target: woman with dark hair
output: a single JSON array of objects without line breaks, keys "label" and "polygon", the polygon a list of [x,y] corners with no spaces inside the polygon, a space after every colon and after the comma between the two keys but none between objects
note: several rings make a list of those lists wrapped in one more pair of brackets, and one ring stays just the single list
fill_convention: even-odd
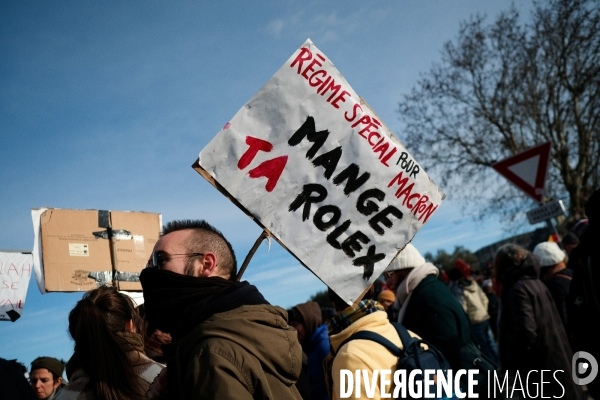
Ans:
[{"label": "woman with dark hair", "polygon": [[568,342],[565,330],[551,295],[545,284],[539,278],[539,264],[536,256],[516,244],[507,244],[499,248],[495,256],[493,266],[497,282],[502,285],[499,318],[499,353],[501,370],[515,376],[515,387],[519,385],[522,398],[539,398],[541,389],[544,396],[557,398],[584,399],[582,388],[573,382],[571,368],[573,354]]},{"label": "woman with dark hair", "polygon": [[141,335],[142,321],[131,299],[111,287],[100,287],[85,294],[69,315],[69,332],[75,343],[75,352],[67,364],[67,376],[70,382],[61,392],[56,400],[87,400],[91,399],[122,400],[144,399],[149,386],[153,380],[161,371],[163,366],[148,358],[144,353],[144,342]]}]

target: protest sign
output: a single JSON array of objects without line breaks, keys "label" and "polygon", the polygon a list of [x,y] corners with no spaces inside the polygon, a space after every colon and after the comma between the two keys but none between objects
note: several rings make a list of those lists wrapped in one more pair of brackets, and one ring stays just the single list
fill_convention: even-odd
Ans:
[{"label": "protest sign", "polygon": [[33,266],[33,258],[31,254],[0,252],[0,320],[16,321],[22,314],[32,270]]},{"label": "protest sign", "polygon": [[311,41],[307,40],[253,97],[235,115],[200,153],[195,168],[246,212],[318,277],[350,304],[367,289],[434,213],[445,196],[382,121],[354,91],[330,61]]},{"label": "protest sign", "polygon": [[32,209],[32,218],[34,229],[34,268],[39,289],[42,294],[49,292],[65,292],[88,291],[103,285],[115,285],[121,291],[140,291],[139,274],[145,266],[160,235],[162,215],[154,213],[105,210],[77,210],[50,208]]}]

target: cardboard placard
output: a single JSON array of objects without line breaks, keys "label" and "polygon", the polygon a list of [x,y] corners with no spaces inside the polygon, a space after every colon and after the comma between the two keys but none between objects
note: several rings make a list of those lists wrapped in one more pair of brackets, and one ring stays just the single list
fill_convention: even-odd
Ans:
[{"label": "cardboard placard", "polygon": [[4,252],[0,252],[0,320],[15,321],[22,315],[29,283],[33,266],[33,258],[31,254]]},{"label": "cardboard placard", "polygon": [[161,215],[152,213],[109,211],[110,224],[115,238],[113,242],[116,264],[114,265],[107,228],[99,225],[99,210],[44,209],[31,211],[35,227],[37,221],[36,242],[34,249],[35,269],[38,276],[38,284],[41,292],[65,292],[88,291],[102,284],[112,285],[114,276],[120,290],[141,291],[138,275],[145,266],[154,246],[160,235],[161,223]]},{"label": "cardboard placard", "polygon": [[307,40],[256,94],[235,115],[200,153],[196,169],[254,219],[319,278],[350,304],[369,287],[437,209],[445,196],[363,99],[358,96],[330,61],[311,41]]}]

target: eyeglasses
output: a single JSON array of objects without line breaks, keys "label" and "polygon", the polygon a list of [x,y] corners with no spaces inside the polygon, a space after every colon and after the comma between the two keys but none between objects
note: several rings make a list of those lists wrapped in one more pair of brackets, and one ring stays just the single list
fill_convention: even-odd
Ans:
[{"label": "eyeglasses", "polygon": [[390,278],[396,271],[387,271],[383,272],[383,277],[386,279]]},{"label": "eyeglasses", "polygon": [[146,268],[160,268],[174,256],[187,256],[185,257],[203,256],[205,253],[199,253],[177,254],[169,254],[160,250],[159,252],[152,252],[151,257],[146,266]]}]

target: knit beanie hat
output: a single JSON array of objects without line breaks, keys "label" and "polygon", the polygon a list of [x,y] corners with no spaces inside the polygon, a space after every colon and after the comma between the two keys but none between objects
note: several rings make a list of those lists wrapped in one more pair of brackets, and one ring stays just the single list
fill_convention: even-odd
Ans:
[{"label": "knit beanie hat", "polygon": [[41,368],[45,368],[51,372],[58,377],[62,377],[64,369],[64,364],[56,358],[48,357],[39,357],[32,362],[31,367],[31,371]]},{"label": "knit beanie hat", "polygon": [[542,242],[537,245],[534,249],[533,254],[537,256],[541,267],[552,266],[564,261],[566,255],[564,251],[560,249],[557,243],[553,242]]},{"label": "knit beanie hat", "polygon": [[462,275],[466,278],[470,276],[472,272],[471,268],[465,261],[461,259],[457,259],[455,263],[454,267],[460,271]]},{"label": "knit beanie hat", "polygon": [[377,298],[377,301],[381,303],[383,301],[387,301],[394,302],[395,300],[395,294],[390,290],[384,290],[382,291],[381,291]]},{"label": "knit beanie hat", "polygon": [[386,271],[391,271],[418,267],[424,264],[426,261],[419,252],[412,244],[408,243],[402,251],[393,259],[391,263],[386,269]]}]

